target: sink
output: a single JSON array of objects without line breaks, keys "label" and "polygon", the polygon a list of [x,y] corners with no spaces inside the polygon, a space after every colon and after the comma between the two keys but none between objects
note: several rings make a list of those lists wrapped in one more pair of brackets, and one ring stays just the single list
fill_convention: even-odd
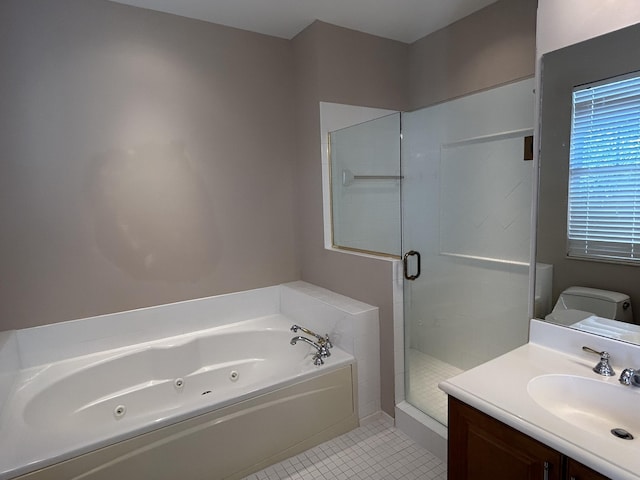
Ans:
[{"label": "sink", "polygon": [[571,375],[552,374],[539,376],[530,380],[527,387],[528,393],[537,404],[562,420],[593,434],[615,438],[611,433],[612,429],[622,429],[632,434],[640,442],[640,411],[638,407],[640,403],[640,389],[619,384],[615,377],[596,379]]}]

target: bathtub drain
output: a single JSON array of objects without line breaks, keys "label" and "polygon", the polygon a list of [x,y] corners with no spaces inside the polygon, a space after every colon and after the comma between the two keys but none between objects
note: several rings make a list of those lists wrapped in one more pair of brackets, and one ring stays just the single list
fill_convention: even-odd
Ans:
[{"label": "bathtub drain", "polygon": [[114,411],[114,415],[116,418],[120,418],[124,416],[126,412],[126,406],[124,405],[119,405],[115,407]]},{"label": "bathtub drain", "polygon": [[180,389],[184,387],[184,380],[181,378],[177,378],[174,382],[174,386],[178,389]]},{"label": "bathtub drain", "polygon": [[234,382],[238,380],[239,378],[239,374],[237,371],[233,370],[234,371],[231,371],[229,375],[229,379]]}]

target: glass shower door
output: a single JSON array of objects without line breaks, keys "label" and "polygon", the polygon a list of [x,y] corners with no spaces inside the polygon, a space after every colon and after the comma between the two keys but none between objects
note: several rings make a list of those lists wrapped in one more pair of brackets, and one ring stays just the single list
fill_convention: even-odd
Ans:
[{"label": "glass shower door", "polygon": [[[406,267],[404,286],[405,363],[405,396],[407,401],[445,426],[447,422],[446,395],[437,388],[439,382],[497,356],[526,342],[528,333],[527,302],[531,198],[533,175],[532,162],[523,159],[525,138],[533,133],[533,80],[529,79],[402,115],[402,241]],[[417,276],[418,258],[421,272]]]}]

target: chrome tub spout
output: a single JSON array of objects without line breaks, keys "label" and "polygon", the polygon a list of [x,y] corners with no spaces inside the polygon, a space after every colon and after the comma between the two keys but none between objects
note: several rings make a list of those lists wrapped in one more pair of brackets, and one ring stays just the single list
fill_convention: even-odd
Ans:
[{"label": "chrome tub spout", "polygon": [[324,359],[331,355],[327,347],[323,344],[316,343],[306,337],[302,336],[296,336],[291,339],[290,344],[295,346],[299,340],[310,345],[316,349],[316,353],[314,354],[313,359],[315,365],[324,365]]}]

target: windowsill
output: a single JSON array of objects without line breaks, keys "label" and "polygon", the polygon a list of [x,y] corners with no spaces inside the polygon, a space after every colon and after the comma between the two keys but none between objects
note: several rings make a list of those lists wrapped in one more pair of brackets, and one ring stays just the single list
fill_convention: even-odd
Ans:
[{"label": "windowsill", "polygon": [[629,260],[609,258],[587,257],[589,256],[571,256],[567,255],[564,257],[568,260],[583,261],[601,263],[619,265],[623,265],[633,267],[640,267],[640,259],[636,260]]}]

